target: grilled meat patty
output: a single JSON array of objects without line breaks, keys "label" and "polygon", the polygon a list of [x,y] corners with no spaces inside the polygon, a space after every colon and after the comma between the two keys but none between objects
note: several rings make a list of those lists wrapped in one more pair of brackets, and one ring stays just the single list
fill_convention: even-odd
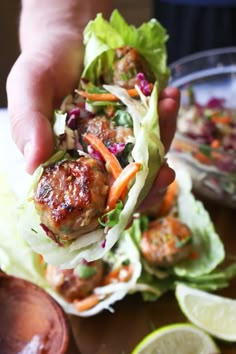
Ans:
[{"label": "grilled meat patty", "polygon": [[121,143],[125,142],[127,137],[133,136],[133,132],[131,128],[120,126],[116,126],[112,119],[108,118],[105,115],[97,116],[93,118],[85,119],[78,119],[78,132],[83,141],[83,134],[87,133],[91,133],[97,137],[107,146],[116,143]]},{"label": "grilled meat patty", "polygon": [[175,264],[181,260],[186,258],[189,254],[192,249],[191,237],[192,238],[190,229],[184,224],[176,218],[171,216],[168,216],[163,218],[158,219],[150,223],[148,229],[143,232],[140,245],[142,254],[149,263],[156,266],[170,266]]},{"label": "grilled meat patty", "polygon": [[[48,265],[46,269],[46,278],[48,282],[54,290],[62,296],[69,302],[71,302],[76,299],[82,299],[89,295],[95,287],[99,285],[102,279],[103,275],[103,263],[100,259],[96,261],[90,262],[84,265],[80,265],[73,269],[62,269],[59,267]],[[83,275],[80,271],[81,266],[87,268]]]},{"label": "grilled meat patty", "polygon": [[107,175],[106,174],[97,160],[87,157],[82,157],[76,160],[68,160],[45,167],[42,175],[35,189],[34,198],[35,207],[40,216],[42,225],[48,232],[48,236],[53,234],[61,240],[67,240],[74,239],[97,228],[98,224],[98,219],[104,212],[108,191]]},{"label": "grilled meat patty", "polygon": [[150,69],[149,65],[144,58],[136,49],[129,46],[122,46],[124,47],[117,48],[115,52],[115,60],[113,66],[113,76],[112,80],[113,84],[118,85],[127,89],[132,88],[137,84],[139,84],[137,77],[137,73],[144,73],[145,76],[148,82],[154,82],[155,80],[154,76]]}]

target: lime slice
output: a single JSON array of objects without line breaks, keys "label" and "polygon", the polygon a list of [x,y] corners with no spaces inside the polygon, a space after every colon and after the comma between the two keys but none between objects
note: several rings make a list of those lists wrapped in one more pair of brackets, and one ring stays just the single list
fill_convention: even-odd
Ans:
[{"label": "lime slice", "polygon": [[195,289],[179,283],[176,288],[176,297],[182,311],[188,319],[191,322],[200,328],[206,331],[213,336],[226,341],[236,341],[236,300],[226,298],[205,292],[201,290]]},{"label": "lime slice", "polygon": [[189,354],[198,354],[221,353],[217,347],[212,338],[203,331],[196,327],[190,324],[180,323],[162,327],[152,332],[145,337],[134,349],[131,354]]}]

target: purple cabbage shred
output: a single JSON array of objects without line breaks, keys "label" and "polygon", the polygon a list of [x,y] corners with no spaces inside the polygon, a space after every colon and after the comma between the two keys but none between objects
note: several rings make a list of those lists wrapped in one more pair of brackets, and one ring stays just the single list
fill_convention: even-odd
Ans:
[{"label": "purple cabbage shred", "polygon": [[126,143],[114,143],[114,144],[108,147],[108,148],[110,151],[111,152],[115,155],[116,155],[123,151],[126,145]]},{"label": "purple cabbage shred", "polygon": [[141,72],[137,74],[136,77],[139,81],[139,86],[142,92],[145,96],[149,96],[151,93],[151,89],[149,84],[145,77],[144,73]]}]

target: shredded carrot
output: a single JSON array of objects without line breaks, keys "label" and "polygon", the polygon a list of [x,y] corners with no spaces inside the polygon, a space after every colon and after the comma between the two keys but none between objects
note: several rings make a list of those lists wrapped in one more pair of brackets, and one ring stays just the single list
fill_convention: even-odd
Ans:
[{"label": "shredded carrot", "polygon": [[121,167],[119,162],[117,159],[109,150],[99,138],[94,135],[90,133],[88,133],[84,136],[84,140],[91,145],[94,149],[100,153],[106,163],[106,167],[115,179],[119,176],[122,171],[122,167]]},{"label": "shredded carrot", "polygon": [[211,143],[211,147],[214,148],[219,148],[220,146],[220,141],[218,139],[214,139]]},{"label": "shredded carrot", "polygon": [[45,262],[43,256],[40,254],[38,254],[38,262],[41,268],[42,273],[46,276],[47,263]]},{"label": "shredded carrot", "polygon": [[141,168],[141,164],[137,162],[132,162],[124,168],[120,174],[113,183],[110,189],[108,194],[107,205],[107,211],[111,210],[115,208],[116,204],[122,194],[123,199],[124,195],[123,191],[128,190],[127,187],[128,184],[140,169]]},{"label": "shredded carrot", "polygon": [[173,147],[177,150],[188,152],[191,152],[193,148],[192,147],[190,143],[179,140],[176,138],[173,143]]},{"label": "shredded carrot", "polygon": [[[80,90],[75,90],[75,92],[79,95],[92,101],[119,101],[119,98],[116,96],[108,92],[109,93],[92,93]],[[132,88],[126,90],[129,95],[129,96],[134,97],[139,96],[139,95],[138,91],[134,88]],[[149,84],[150,89],[152,89],[153,85],[154,84]]]},{"label": "shredded carrot", "polygon": [[96,294],[92,294],[81,300],[74,300],[73,303],[77,311],[80,312],[85,311],[95,306],[99,303],[99,296]]},{"label": "shredded carrot", "polygon": [[132,265],[124,265],[122,266],[111,271],[111,272],[107,274],[103,280],[102,285],[107,285],[112,283],[113,282],[126,282],[131,278],[133,271]]},{"label": "shredded carrot", "polygon": [[194,152],[193,155],[200,163],[205,164],[210,164],[211,159],[204,154],[200,152]]},{"label": "shredded carrot", "polygon": [[164,216],[167,215],[174,203],[178,192],[178,184],[176,180],[174,180],[169,186],[163,199],[162,204],[158,212],[158,217]]},{"label": "shredded carrot", "polygon": [[[77,94],[92,101],[119,101],[119,98],[116,96],[110,93],[91,93],[84,91],[79,90],[75,90]],[[132,89],[127,90],[127,93],[132,97],[138,96],[139,95],[137,90],[134,88]]]},{"label": "shredded carrot", "polygon": [[225,116],[217,115],[218,114],[214,115],[211,118],[211,120],[215,123],[227,124],[231,122],[231,117],[229,116]]},{"label": "shredded carrot", "polygon": [[212,156],[212,160],[222,160],[222,154],[223,153],[219,152],[212,151],[211,156]]},{"label": "shredded carrot", "polygon": [[109,118],[112,118],[113,117],[115,113],[115,109],[113,105],[108,105],[105,109],[106,116]]},{"label": "shredded carrot", "polygon": [[38,259],[40,264],[44,264],[44,259],[42,255],[40,254],[38,254]]}]

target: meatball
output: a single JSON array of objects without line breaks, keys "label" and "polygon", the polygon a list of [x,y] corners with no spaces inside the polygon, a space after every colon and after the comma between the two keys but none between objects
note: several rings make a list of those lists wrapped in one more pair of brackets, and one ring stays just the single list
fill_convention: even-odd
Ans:
[{"label": "meatball", "polygon": [[117,143],[121,143],[125,142],[127,137],[133,136],[133,132],[131,128],[127,128],[122,126],[116,126],[112,120],[108,118],[104,115],[100,116],[97,116],[93,118],[87,119],[80,119],[78,122],[78,132],[81,137],[86,133],[90,133],[96,136],[101,140],[102,140],[104,144],[108,146]]},{"label": "meatball", "polygon": [[104,213],[107,196],[109,188],[107,180],[107,176],[103,169],[97,160],[87,157],[82,157],[76,160],[68,160],[45,167],[42,175],[34,191],[34,203],[41,220],[41,224],[47,232],[48,236],[54,238],[49,235],[56,235],[57,238],[63,241],[77,238],[81,235],[96,229],[98,225],[98,218]]},{"label": "meatball", "polygon": [[191,238],[192,238],[190,229],[184,224],[176,218],[171,216],[166,217],[158,219],[150,223],[148,229],[143,232],[140,245],[142,254],[147,261],[151,264],[155,266],[161,266],[166,267],[171,266],[184,259],[187,258],[192,248]]},{"label": "meatball", "polygon": [[48,265],[46,269],[46,278],[51,287],[58,293],[65,298],[68,302],[72,302],[76,299],[82,299],[91,293],[94,288],[100,284],[103,276],[103,264],[102,260],[99,260],[79,265],[74,269],[62,269],[56,266]]},{"label": "meatball", "polygon": [[115,60],[113,66],[113,84],[115,84],[128,89],[133,88],[136,84],[140,84],[136,77],[139,72],[143,72],[148,82],[154,82],[154,76],[150,69],[148,64],[142,55],[134,48],[127,46],[123,46],[125,47],[117,48],[115,55]]}]

